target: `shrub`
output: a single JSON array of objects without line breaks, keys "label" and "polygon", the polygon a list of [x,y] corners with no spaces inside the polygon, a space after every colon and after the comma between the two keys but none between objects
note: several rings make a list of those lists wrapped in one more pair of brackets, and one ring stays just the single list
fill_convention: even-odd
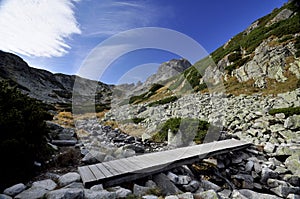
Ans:
[{"label": "shrub", "polygon": [[269,110],[269,114],[272,115],[274,115],[280,113],[284,113],[286,117],[287,117],[291,116],[295,114],[299,115],[300,113],[300,107],[287,107],[289,108],[285,108],[273,109]]},{"label": "shrub", "polygon": [[161,105],[176,101],[178,98],[176,96],[172,96],[170,97],[164,98],[164,99],[153,102],[149,104],[150,107],[154,106]]},{"label": "shrub", "polygon": [[169,128],[175,135],[179,130],[182,132],[183,138],[183,143],[187,143],[192,140],[193,140],[197,143],[201,143],[204,139],[206,134],[209,127],[210,126],[208,122],[197,119],[187,118],[170,118],[161,126],[159,131],[155,134],[153,135],[152,139],[157,142],[162,142],[167,141]]},{"label": "shrub", "polygon": [[48,158],[51,153],[46,141],[46,136],[48,135],[48,131],[43,120],[53,118],[44,109],[42,104],[20,93],[16,88],[17,87],[12,88],[5,82],[0,82],[0,152],[2,161],[1,163],[0,184],[3,186],[20,181],[20,180],[28,178],[34,171],[34,161],[42,162]]}]

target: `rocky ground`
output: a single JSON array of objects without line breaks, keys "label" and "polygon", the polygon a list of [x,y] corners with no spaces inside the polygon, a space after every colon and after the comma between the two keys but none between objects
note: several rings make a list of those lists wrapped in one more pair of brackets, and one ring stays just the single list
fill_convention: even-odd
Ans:
[{"label": "rocky ground", "polygon": [[[253,143],[254,145],[244,150],[207,158],[192,165],[185,165],[167,172],[154,175],[137,181],[131,182],[115,187],[105,187],[98,185],[85,189],[76,170],[72,169],[65,173],[50,171],[43,175],[43,179],[25,184],[21,183],[8,188],[1,194],[0,198],[87,198],[169,198],[252,198],[300,198],[300,115],[286,116],[282,114],[271,115],[267,112],[272,108],[291,107],[300,106],[300,89],[292,92],[281,94],[276,97],[255,95],[249,96],[205,95],[196,94],[185,96],[172,103],[156,107],[149,107],[145,104],[141,105],[119,107],[118,111],[113,110],[107,114],[106,119],[129,119],[135,117],[147,118],[141,124],[147,129],[148,135],[160,123],[172,117],[191,117],[203,119],[215,124],[222,124],[228,135]],[[53,148],[59,150],[64,147],[73,148],[80,152],[80,165],[89,164],[127,157],[155,151],[168,150],[167,143],[158,144],[125,134],[118,129],[100,125],[96,118],[76,121],[77,130],[64,128],[48,121],[51,132],[49,139]]]}]

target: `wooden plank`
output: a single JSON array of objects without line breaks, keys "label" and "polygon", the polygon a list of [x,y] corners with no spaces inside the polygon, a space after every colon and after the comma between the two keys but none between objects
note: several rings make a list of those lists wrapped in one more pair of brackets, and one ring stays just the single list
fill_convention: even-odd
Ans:
[{"label": "wooden plank", "polygon": [[82,180],[84,184],[87,182],[92,182],[97,180],[97,179],[89,168],[88,166],[82,166],[84,167],[79,167],[78,169],[79,173],[81,176]]},{"label": "wooden plank", "polygon": [[119,175],[119,172],[112,167],[110,167],[112,166],[106,163],[108,162],[102,162],[104,163],[100,163],[111,173],[112,173],[113,176],[118,175]]},{"label": "wooden plank", "polygon": [[96,165],[90,165],[89,167],[92,172],[97,180],[98,182],[98,180],[106,178],[106,176],[100,171]]},{"label": "wooden plank", "polygon": [[96,165],[99,170],[101,170],[102,173],[108,178],[114,175],[101,163],[99,163],[97,164]]},{"label": "wooden plank", "polygon": [[119,159],[119,160],[122,164],[126,165],[126,167],[130,168],[130,172],[133,171],[141,169],[141,167],[136,164],[133,164],[130,160],[129,162],[129,158],[122,158],[124,159]]}]

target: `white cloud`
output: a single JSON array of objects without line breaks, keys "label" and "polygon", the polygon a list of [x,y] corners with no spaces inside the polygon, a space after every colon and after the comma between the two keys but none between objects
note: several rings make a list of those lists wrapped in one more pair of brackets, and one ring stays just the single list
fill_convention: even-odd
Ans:
[{"label": "white cloud", "polygon": [[81,33],[73,11],[74,7],[74,0],[5,0],[1,2],[0,9],[0,36],[1,40],[0,45],[0,49],[2,50],[29,56],[51,57],[56,56],[62,56],[66,54],[70,48],[66,41],[73,34],[79,34]]},{"label": "white cloud", "polygon": [[165,20],[169,17],[172,17],[172,12],[173,12],[171,7],[163,7],[157,3],[153,1],[137,0],[130,0],[132,1],[124,0],[102,0],[97,2],[93,8],[91,8],[88,16],[86,16],[88,22],[84,24],[83,30],[84,28],[83,34],[87,36],[110,36],[119,32],[135,28],[142,27],[151,26],[155,26]]}]

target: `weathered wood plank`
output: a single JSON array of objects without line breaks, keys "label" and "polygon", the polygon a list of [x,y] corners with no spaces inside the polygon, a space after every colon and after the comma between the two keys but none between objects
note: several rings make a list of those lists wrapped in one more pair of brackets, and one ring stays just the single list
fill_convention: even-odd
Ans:
[{"label": "weathered wood plank", "polygon": [[102,173],[108,178],[114,176],[102,163],[100,163],[96,164],[96,165],[99,170],[101,170]]},{"label": "weathered wood plank", "polygon": [[82,166],[84,167],[79,167],[78,169],[79,173],[81,176],[82,180],[84,184],[88,182],[89,182],[97,181],[97,179],[89,168],[88,166]]},{"label": "weathered wood plank", "polygon": [[92,172],[97,180],[103,179],[107,177],[100,171],[96,165],[90,165],[89,167]]}]

